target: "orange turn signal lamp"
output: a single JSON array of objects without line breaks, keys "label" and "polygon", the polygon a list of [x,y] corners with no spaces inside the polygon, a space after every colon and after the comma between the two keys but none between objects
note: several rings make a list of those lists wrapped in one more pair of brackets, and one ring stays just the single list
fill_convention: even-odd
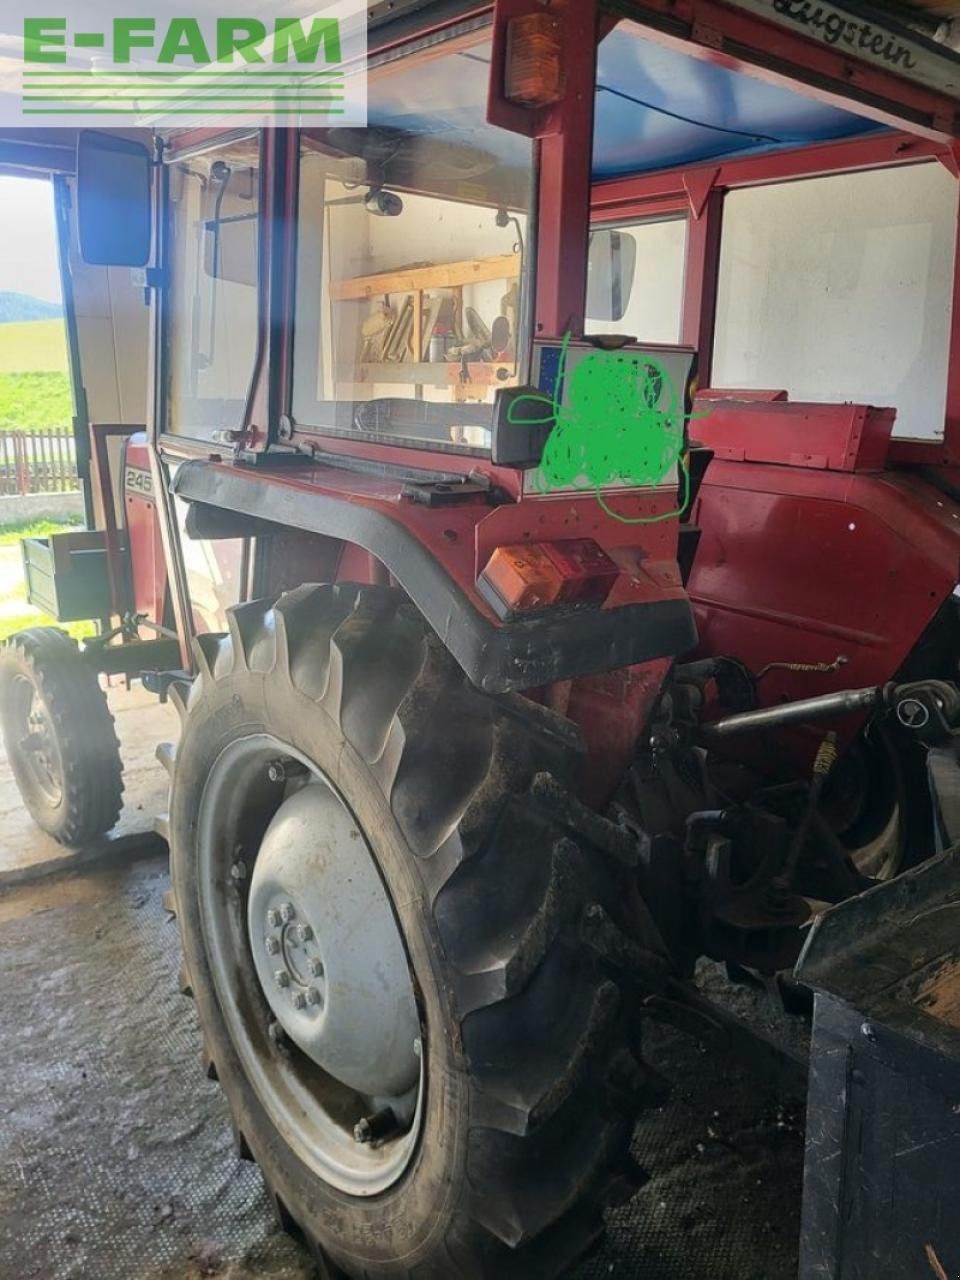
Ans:
[{"label": "orange turn signal lamp", "polygon": [[510,20],[507,27],[504,86],[504,97],[514,104],[530,108],[540,108],[559,102],[563,94],[563,60],[560,21],[544,11],[516,17]]},{"label": "orange turn signal lamp", "polygon": [[618,566],[592,539],[566,539],[556,541],[510,545],[497,548],[490,557],[478,580],[478,588],[500,617],[567,604],[600,604],[606,599],[619,572]]}]

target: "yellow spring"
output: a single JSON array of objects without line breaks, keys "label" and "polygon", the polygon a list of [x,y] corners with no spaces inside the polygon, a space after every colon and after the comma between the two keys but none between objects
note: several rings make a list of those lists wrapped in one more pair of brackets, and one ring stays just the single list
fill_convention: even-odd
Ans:
[{"label": "yellow spring", "polygon": [[825,776],[829,773],[835,764],[838,757],[837,736],[834,731],[830,731],[825,736],[818,749],[813,768],[814,775]]}]

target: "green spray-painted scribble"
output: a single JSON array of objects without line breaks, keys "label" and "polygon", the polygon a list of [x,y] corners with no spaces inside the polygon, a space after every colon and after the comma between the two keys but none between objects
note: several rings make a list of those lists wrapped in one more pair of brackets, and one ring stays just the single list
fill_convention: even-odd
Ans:
[{"label": "green spray-painted scribble", "polygon": [[[519,421],[513,411],[534,402],[546,411],[539,418],[523,412],[525,423],[554,421],[533,484],[542,494],[561,488],[593,489],[602,508],[611,518],[626,523],[653,523],[682,516],[690,500],[689,464],[685,455],[685,415],[683,401],[667,368],[647,353],[626,350],[596,351],[585,355],[570,371],[565,405],[560,401],[571,335],[564,337],[553,394],[519,396],[510,407],[509,421]],[[653,487],[662,484],[678,465],[683,477],[683,496],[677,509],[650,517],[626,517],[610,509],[601,492],[602,487],[618,484]]]}]

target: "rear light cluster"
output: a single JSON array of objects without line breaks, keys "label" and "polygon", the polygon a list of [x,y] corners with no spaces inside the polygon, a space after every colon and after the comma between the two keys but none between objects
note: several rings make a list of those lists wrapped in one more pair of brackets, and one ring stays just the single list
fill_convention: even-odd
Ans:
[{"label": "rear light cluster", "polygon": [[591,539],[568,539],[499,547],[493,552],[478,581],[479,590],[501,618],[512,614],[568,604],[600,604],[606,599],[619,573],[618,565]]}]

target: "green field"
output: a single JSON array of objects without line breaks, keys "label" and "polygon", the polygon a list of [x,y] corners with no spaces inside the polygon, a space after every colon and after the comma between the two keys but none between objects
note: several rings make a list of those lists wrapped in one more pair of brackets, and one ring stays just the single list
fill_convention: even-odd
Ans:
[{"label": "green field", "polygon": [[72,516],[63,520],[53,521],[44,519],[12,522],[0,526],[0,547],[17,545],[26,538],[47,537],[52,534],[70,530],[83,525],[83,518],[79,516]]},{"label": "green field", "polygon": [[25,373],[0,373],[0,430],[35,429],[70,426],[73,410],[71,390],[67,373],[49,372]]},{"label": "green field", "polygon": [[43,372],[66,373],[68,367],[64,321],[56,318],[48,320],[0,324],[0,373],[23,373]]},{"label": "green field", "polygon": [[73,410],[68,374],[64,322],[60,319],[0,324],[0,430],[44,428],[70,426]]}]

